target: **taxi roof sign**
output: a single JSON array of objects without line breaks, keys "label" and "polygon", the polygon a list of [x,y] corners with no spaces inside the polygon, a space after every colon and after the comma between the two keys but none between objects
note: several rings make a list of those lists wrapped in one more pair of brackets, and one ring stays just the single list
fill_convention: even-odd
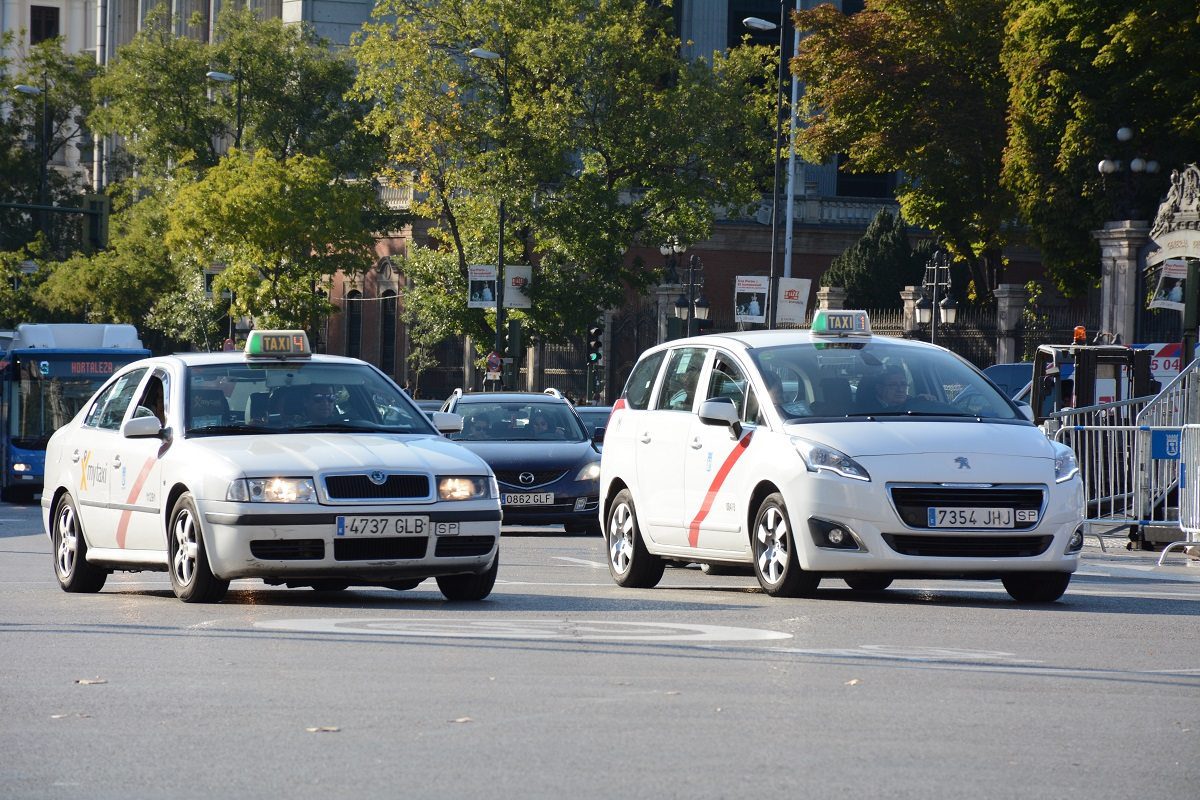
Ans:
[{"label": "taxi roof sign", "polygon": [[272,357],[277,358],[300,357],[310,357],[312,354],[306,332],[302,330],[251,330],[248,336],[244,350],[246,357]]},{"label": "taxi roof sign", "polygon": [[819,309],[815,312],[810,331],[815,335],[835,337],[842,336],[872,336],[872,331],[868,314],[863,310],[841,310]]}]

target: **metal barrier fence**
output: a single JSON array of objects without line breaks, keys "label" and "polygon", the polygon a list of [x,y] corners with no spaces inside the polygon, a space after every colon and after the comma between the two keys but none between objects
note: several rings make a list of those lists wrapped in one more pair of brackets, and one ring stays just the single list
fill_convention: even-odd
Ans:
[{"label": "metal barrier fence", "polygon": [[1165,545],[1157,563],[1161,566],[1169,553],[1177,549],[1187,550],[1189,548],[1200,546],[1200,479],[1197,473],[1200,472],[1200,424],[1188,424],[1182,427],[1180,443],[1181,459],[1179,489],[1179,526],[1184,539]]}]

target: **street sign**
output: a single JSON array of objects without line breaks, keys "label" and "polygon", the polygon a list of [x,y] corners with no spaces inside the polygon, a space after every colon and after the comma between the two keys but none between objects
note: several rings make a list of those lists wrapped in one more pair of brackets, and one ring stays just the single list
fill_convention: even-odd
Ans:
[{"label": "street sign", "polygon": [[487,372],[497,372],[501,369],[502,361],[501,357],[494,351],[487,356]]}]

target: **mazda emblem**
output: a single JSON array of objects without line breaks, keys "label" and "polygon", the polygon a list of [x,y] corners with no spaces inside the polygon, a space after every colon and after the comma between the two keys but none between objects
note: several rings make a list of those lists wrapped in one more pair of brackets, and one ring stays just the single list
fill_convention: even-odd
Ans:
[{"label": "mazda emblem", "polygon": [[522,472],[518,477],[519,482],[523,485],[530,485],[534,483],[535,479],[535,475],[530,472]]},{"label": "mazda emblem", "polygon": [[374,485],[381,486],[386,482],[387,477],[384,471],[376,470],[369,473],[368,478]]}]

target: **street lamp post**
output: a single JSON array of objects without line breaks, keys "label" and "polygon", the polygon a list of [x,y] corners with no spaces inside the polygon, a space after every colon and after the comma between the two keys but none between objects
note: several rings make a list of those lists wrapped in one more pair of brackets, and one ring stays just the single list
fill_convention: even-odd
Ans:
[{"label": "street lamp post", "polygon": [[[949,259],[944,250],[939,249],[931,258],[927,265],[921,299],[916,302],[915,313],[918,324],[930,326],[931,344],[936,344],[937,327],[939,320],[948,324],[955,324],[957,315],[957,304],[950,291]],[[939,292],[944,288],[946,292],[939,302]]]},{"label": "street lamp post", "polygon": [[696,294],[697,288],[702,289],[703,283],[703,278],[701,274],[703,267],[702,263],[697,255],[693,254],[690,258],[687,273],[687,289],[686,294],[681,294],[675,303],[676,318],[686,319],[686,335],[690,337],[696,334],[694,320],[708,320],[710,305],[702,293],[697,299]]},{"label": "street lamp post", "polygon": [[236,123],[234,148],[240,150],[240,141],[242,136],[243,126],[242,99],[242,72],[239,64],[234,74],[217,71],[209,71],[205,74],[208,79],[223,83],[235,82],[235,98],[236,110],[235,115]]},{"label": "street lamp post", "polygon": [[[1127,219],[1133,219],[1138,213],[1134,180],[1136,175],[1157,173],[1159,169],[1158,161],[1137,156],[1132,158],[1126,163],[1118,159],[1105,158],[1098,163],[1097,167],[1100,174],[1106,177],[1116,174],[1123,175],[1123,180],[1116,208],[1117,215]],[[1134,138],[1134,131],[1125,125],[1116,130],[1116,140],[1124,146]]]},{"label": "street lamp post", "polygon": [[687,246],[680,241],[678,237],[672,236],[659,247],[660,254],[664,256],[664,265],[662,282],[668,284],[679,284],[679,276],[677,268],[678,256],[687,250]]},{"label": "street lamp post", "polygon": [[[505,286],[504,233],[506,217],[505,197],[501,194],[498,204],[497,288],[496,293],[496,325],[494,351],[504,358],[503,333],[505,319],[504,298]],[[500,81],[503,100],[503,113],[507,119],[510,102],[507,69],[507,58],[498,53],[479,47],[469,49],[468,56],[489,61],[501,61]]]},{"label": "street lamp post", "polygon": [[[42,100],[42,110],[40,122],[38,128],[39,178],[37,200],[38,205],[43,206],[47,205],[48,173],[50,126],[48,99],[48,75],[43,72],[43,85],[39,87],[25,84],[19,84],[12,87],[18,92],[31,96],[40,96]],[[44,209],[38,209],[37,214],[37,226],[39,230],[45,232],[47,215]]]},{"label": "street lamp post", "polygon": [[786,28],[785,24],[787,4],[781,0],[778,24],[756,17],[743,18],[743,24],[753,31],[766,32],[778,29],[779,33],[778,52],[777,89],[775,117],[772,129],[773,182],[772,187],[771,235],[770,248],[767,325],[769,329],[774,327],[776,316],[776,257],[778,236],[779,196],[781,153],[781,140],[783,136],[782,107],[784,88],[784,39]]}]

